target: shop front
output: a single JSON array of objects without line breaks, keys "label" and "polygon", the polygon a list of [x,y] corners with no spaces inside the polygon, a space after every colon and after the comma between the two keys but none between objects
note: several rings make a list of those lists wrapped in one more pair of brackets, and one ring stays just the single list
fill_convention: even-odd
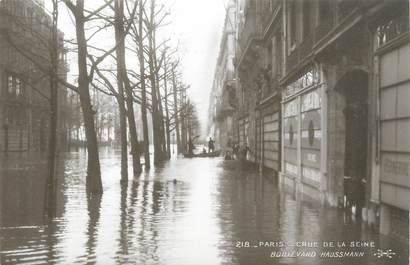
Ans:
[{"label": "shop front", "polygon": [[282,165],[281,180],[285,185],[293,187],[296,191],[301,192],[315,199],[323,199],[320,192],[323,188],[325,183],[324,170],[326,167],[322,158],[324,141],[322,134],[324,123],[322,115],[322,100],[324,96],[324,90],[319,77],[319,70],[315,67],[311,67],[300,75],[297,79],[288,83],[283,91],[282,96]]},{"label": "shop front", "polygon": [[377,25],[375,32],[375,48],[374,59],[378,87],[379,109],[379,136],[376,157],[377,164],[375,168],[379,169],[380,175],[374,177],[380,180],[372,182],[372,201],[380,204],[380,232],[408,241],[408,222],[410,202],[410,87],[410,70],[409,18],[405,11],[403,14],[397,14]]},{"label": "shop front", "polygon": [[280,100],[276,92],[274,94],[267,98],[262,101],[258,107],[259,111],[259,116],[257,120],[257,130],[256,128],[257,136],[257,152],[258,156],[257,161],[264,167],[262,168],[273,170],[275,174],[279,173],[281,161],[280,160],[280,131]]}]

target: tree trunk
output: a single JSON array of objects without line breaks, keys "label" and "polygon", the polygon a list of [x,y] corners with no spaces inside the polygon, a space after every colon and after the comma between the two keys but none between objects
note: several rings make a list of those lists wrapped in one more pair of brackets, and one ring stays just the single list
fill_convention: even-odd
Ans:
[{"label": "tree trunk", "polygon": [[[166,132],[166,149],[167,159],[170,159],[171,155],[170,146],[170,128],[169,115],[168,100],[168,96],[167,77],[167,65],[165,61],[164,66],[164,78],[165,102],[165,112],[166,118],[165,122]],[[166,59],[165,55],[164,56]]]},{"label": "tree trunk", "polygon": [[172,73],[173,90],[174,104],[173,106],[174,110],[175,127],[175,131],[177,143],[177,154],[180,154],[182,150],[181,147],[180,131],[179,124],[179,120],[178,105],[177,87],[175,77],[175,66],[173,66]]},{"label": "tree trunk", "polygon": [[[137,132],[136,127],[135,116],[133,104],[133,97],[131,89],[131,86],[129,85],[129,81],[125,81],[126,94],[127,98],[126,99],[128,119],[130,136],[131,144],[131,150],[133,162],[133,170],[134,176],[136,176],[140,174],[142,170],[141,167],[140,157],[140,153],[138,147],[139,145]],[[125,80],[127,80],[127,78],[125,75]]]},{"label": "tree trunk", "polygon": [[138,149],[138,138],[136,129],[134,109],[133,106],[133,99],[132,90],[129,81],[127,77],[125,57],[125,37],[123,17],[123,0],[116,0],[115,3],[115,30],[117,62],[117,78],[119,86],[120,87],[124,86],[125,89],[127,110],[128,124],[130,136],[131,144],[131,150],[133,162],[133,170],[134,176],[138,175],[141,171],[140,156]]},{"label": "tree trunk", "polygon": [[[51,216],[55,215],[56,203],[55,205],[56,187],[56,172],[58,152],[57,142],[58,130],[58,84],[56,79],[53,74],[50,74],[50,132],[49,143],[48,166],[49,171],[47,185],[47,201],[46,205],[48,214]],[[52,25],[50,58],[51,60],[51,72],[57,72],[58,68],[58,38],[57,34],[58,12],[58,7],[57,0],[53,0]]]},{"label": "tree trunk", "polygon": [[154,164],[156,165],[160,162],[161,152],[160,134],[158,108],[158,102],[156,94],[156,83],[155,79],[153,66],[151,60],[150,65],[151,85],[152,107],[152,122],[153,126],[154,156]]},{"label": "tree trunk", "polygon": [[151,87],[152,107],[152,120],[153,126],[154,148],[154,164],[157,165],[161,160],[161,148],[160,135],[159,116],[158,103],[156,85],[157,87],[156,80],[154,61],[155,59],[154,54],[153,37],[155,33],[154,11],[155,5],[155,0],[151,1],[151,7],[149,23],[149,32],[148,36],[149,40],[149,62]]},{"label": "tree trunk", "polygon": [[121,31],[119,28],[121,22],[117,21],[118,17],[122,15],[116,14],[120,12],[118,9],[118,1],[115,1],[115,36],[117,48],[116,50],[117,58],[116,56],[117,64],[117,79],[118,95],[117,100],[119,108],[120,128],[119,137],[120,135],[121,159],[121,178],[120,183],[123,185],[128,183],[128,155],[127,132],[127,113],[125,105],[124,86],[122,77],[122,73],[120,67],[120,52],[119,48],[118,43],[121,39]]},{"label": "tree trunk", "polygon": [[185,102],[185,98],[184,91],[182,88],[181,93],[181,103],[180,107],[181,111],[180,110],[181,118],[181,132],[182,152],[186,152],[187,141],[186,124],[186,117]]},{"label": "tree trunk", "polygon": [[120,89],[120,84],[119,86],[119,95],[120,96],[116,97],[118,103],[119,109],[120,129],[120,133],[121,159],[121,183],[127,183],[128,177],[128,156],[127,135],[127,131],[126,112],[124,100],[124,91]]},{"label": "tree trunk", "polygon": [[150,167],[149,141],[149,137],[147,117],[147,103],[146,94],[145,71],[145,64],[143,39],[142,35],[143,29],[143,15],[144,11],[143,7],[143,1],[139,1],[139,23],[138,28],[139,34],[137,43],[138,47],[138,55],[140,71],[141,87],[141,112],[143,127],[143,134],[144,140],[143,145],[144,151],[145,168],[147,171]]},{"label": "tree trunk", "polygon": [[158,117],[159,135],[159,139],[161,151],[161,160],[165,160],[164,159],[166,155],[166,148],[165,135],[164,124],[163,113],[162,100],[160,91],[160,87],[159,72],[157,60],[156,43],[156,36],[155,27],[154,30],[152,37],[153,51],[153,60],[155,72],[155,78],[157,86],[156,85],[156,90],[158,102]]},{"label": "tree trunk", "polygon": [[89,88],[89,79],[87,69],[87,43],[85,35],[85,29],[84,4],[84,0],[78,0],[77,3],[76,26],[76,31],[78,46],[78,74],[79,72],[78,82],[80,99],[80,103],[83,114],[87,149],[87,158],[88,162],[87,167],[87,175],[86,182],[87,192],[93,194],[100,194],[103,192],[101,178],[100,165],[97,140],[94,122],[94,111],[91,102]]},{"label": "tree trunk", "polygon": [[[166,148],[164,122],[163,112],[162,101],[161,95],[159,91],[159,80],[157,74],[156,76],[157,89],[158,105],[158,123],[160,131],[159,132],[159,138],[161,150],[161,160],[165,160],[164,159],[166,155]],[[157,69],[157,67],[154,68]]]}]

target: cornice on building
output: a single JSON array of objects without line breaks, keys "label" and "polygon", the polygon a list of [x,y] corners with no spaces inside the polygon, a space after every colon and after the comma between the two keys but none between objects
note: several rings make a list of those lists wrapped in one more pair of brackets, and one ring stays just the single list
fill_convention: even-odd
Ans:
[{"label": "cornice on building", "polygon": [[[386,9],[387,5],[392,4],[387,1],[381,1],[375,6],[370,7],[368,6],[363,6],[365,2],[359,4],[348,13],[342,17],[338,17],[338,21],[336,21],[336,13],[333,18],[335,20],[333,25],[327,33],[322,36],[315,36],[311,50],[307,53],[303,55],[298,54],[298,59],[293,65],[285,65],[285,74],[279,81],[281,87],[294,78],[310,64],[314,64],[322,54],[350,31],[362,23],[368,23],[376,13]],[[293,52],[300,53],[300,47],[303,42],[299,42]]]}]

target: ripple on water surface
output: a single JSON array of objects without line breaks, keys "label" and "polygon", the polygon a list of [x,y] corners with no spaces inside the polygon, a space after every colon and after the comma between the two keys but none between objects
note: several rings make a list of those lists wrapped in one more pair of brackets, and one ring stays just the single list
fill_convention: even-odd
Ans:
[{"label": "ripple on water surface", "polygon": [[[40,167],[29,172],[21,171],[6,172],[0,176],[2,187],[0,242],[0,264],[82,264],[86,263],[111,264],[209,265],[226,264],[329,264],[327,259],[270,258],[271,248],[237,248],[237,242],[281,241],[294,242],[308,239],[312,241],[337,240],[372,240],[407,253],[401,249],[402,245],[378,236],[347,215],[334,209],[319,207],[314,203],[297,200],[293,195],[278,188],[277,181],[269,174],[262,176],[255,171],[235,161],[224,161],[220,158],[174,159],[136,178],[131,177],[131,168],[128,183],[120,186],[120,158],[118,152],[105,151],[100,154],[104,191],[103,195],[87,199],[85,191],[85,152],[69,153],[59,164],[59,174],[56,217],[52,219],[44,218],[45,171]],[[332,259],[333,264],[385,264],[369,256],[365,258],[346,263],[341,259]],[[405,258],[395,257],[396,263]]]}]

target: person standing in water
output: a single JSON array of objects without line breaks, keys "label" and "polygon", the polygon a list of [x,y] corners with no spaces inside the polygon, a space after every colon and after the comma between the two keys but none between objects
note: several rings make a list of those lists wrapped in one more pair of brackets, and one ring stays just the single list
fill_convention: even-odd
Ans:
[{"label": "person standing in water", "polygon": [[214,152],[215,148],[214,143],[215,143],[212,139],[212,137],[210,137],[208,143],[208,151],[209,153]]}]

